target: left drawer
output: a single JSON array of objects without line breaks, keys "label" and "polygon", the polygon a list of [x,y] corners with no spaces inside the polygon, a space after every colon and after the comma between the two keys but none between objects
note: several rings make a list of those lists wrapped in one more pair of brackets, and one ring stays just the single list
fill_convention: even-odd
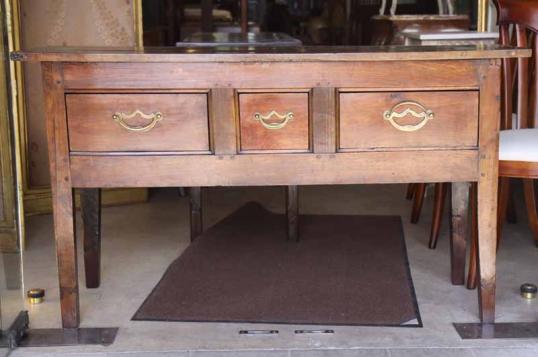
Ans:
[{"label": "left drawer", "polygon": [[208,152],[210,149],[209,132],[208,102],[206,93],[183,93],[165,94],[155,93],[133,94],[66,94],[66,104],[70,150],[82,152],[174,151],[197,152]]}]

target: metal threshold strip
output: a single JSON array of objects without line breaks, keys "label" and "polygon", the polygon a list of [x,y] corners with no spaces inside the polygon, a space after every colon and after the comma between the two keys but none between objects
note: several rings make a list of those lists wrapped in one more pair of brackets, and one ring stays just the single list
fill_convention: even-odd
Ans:
[{"label": "metal threshold strip", "polygon": [[11,350],[20,347],[41,347],[64,346],[89,345],[101,345],[106,346],[110,345],[114,342],[119,328],[114,327],[110,328],[86,328],[64,329],[60,328],[42,329],[29,329],[29,319],[27,311],[21,311],[7,331],[3,331],[0,340],[0,346],[7,347]]},{"label": "metal threshold strip", "polygon": [[492,324],[470,323],[455,323],[453,324],[456,330],[462,339],[502,339],[525,338],[538,338],[538,322],[519,322],[514,323],[498,323]]}]

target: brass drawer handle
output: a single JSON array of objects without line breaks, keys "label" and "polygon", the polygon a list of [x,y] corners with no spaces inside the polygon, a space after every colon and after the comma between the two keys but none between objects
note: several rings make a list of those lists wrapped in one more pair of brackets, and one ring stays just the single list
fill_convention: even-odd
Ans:
[{"label": "brass drawer handle", "polygon": [[[257,111],[254,115],[254,119],[260,121],[263,126],[268,129],[277,130],[275,129],[280,129],[286,126],[288,122],[294,118],[294,112],[289,112],[284,115],[282,115],[273,110],[268,114],[264,116]],[[268,122],[273,116],[279,119],[279,122]]]},{"label": "brass drawer handle", "polygon": [[[159,112],[155,112],[151,114],[145,114],[139,110],[135,110],[135,111],[129,114],[124,113],[120,112],[117,112],[112,115],[113,120],[126,129],[133,132],[146,132],[152,130],[159,121],[163,119],[163,115]],[[133,118],[138,115],[144,119],[151,119],[151,122],[149,124],[142,126],[132,126],[124,121]]]},{"label": "brass drawer handle", "polygon": [[[423,106],[417,102],[411,101],[406,101],[396,104],[390,111],[385,111],[383,115],[384,119],[390,122],[392,126],[398,130],[406,132],[411,132],[419,130],[426,125],[427,121],[434,119],[435,114],[430,110],[428,110]],[[398,124],[395,120],[406,116],[410,115],[423,120],[418,123],[413,125],[402,125]],[[396,111],[402,107],[406,107],[404,111],[398,112]],[[416,110],[412,108],[419,108]]]}]

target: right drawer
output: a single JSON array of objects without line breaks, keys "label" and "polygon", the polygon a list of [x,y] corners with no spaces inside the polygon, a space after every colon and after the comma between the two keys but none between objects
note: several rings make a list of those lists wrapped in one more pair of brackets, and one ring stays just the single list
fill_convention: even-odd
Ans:
[{"label": "right drawer", "polygon": [[340,92],[339,97],[339,150],[344,151],[401,148],[430,148],[440,147],[445,148],[476,147],[478,143],[478,91],[436,91],[434,92]]}]

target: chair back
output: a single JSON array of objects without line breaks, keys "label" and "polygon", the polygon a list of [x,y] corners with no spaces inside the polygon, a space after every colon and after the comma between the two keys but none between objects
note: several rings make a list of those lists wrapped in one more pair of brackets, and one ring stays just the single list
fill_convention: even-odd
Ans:
[{"label": "chair back", "polygon": [[[538,124],[537,92],[538,82],[537,76],[538,62],[538,0],[496,0],[500,33],[500,42],[504,45],[515,45],[519,47],[531,48],[533,52],[532,58],[504,59],[502,63],[502,114],[501,129],[514,129],[534,127]],[[512,117],[514,111],[517,115],[517,120],[514,128]]]}]

